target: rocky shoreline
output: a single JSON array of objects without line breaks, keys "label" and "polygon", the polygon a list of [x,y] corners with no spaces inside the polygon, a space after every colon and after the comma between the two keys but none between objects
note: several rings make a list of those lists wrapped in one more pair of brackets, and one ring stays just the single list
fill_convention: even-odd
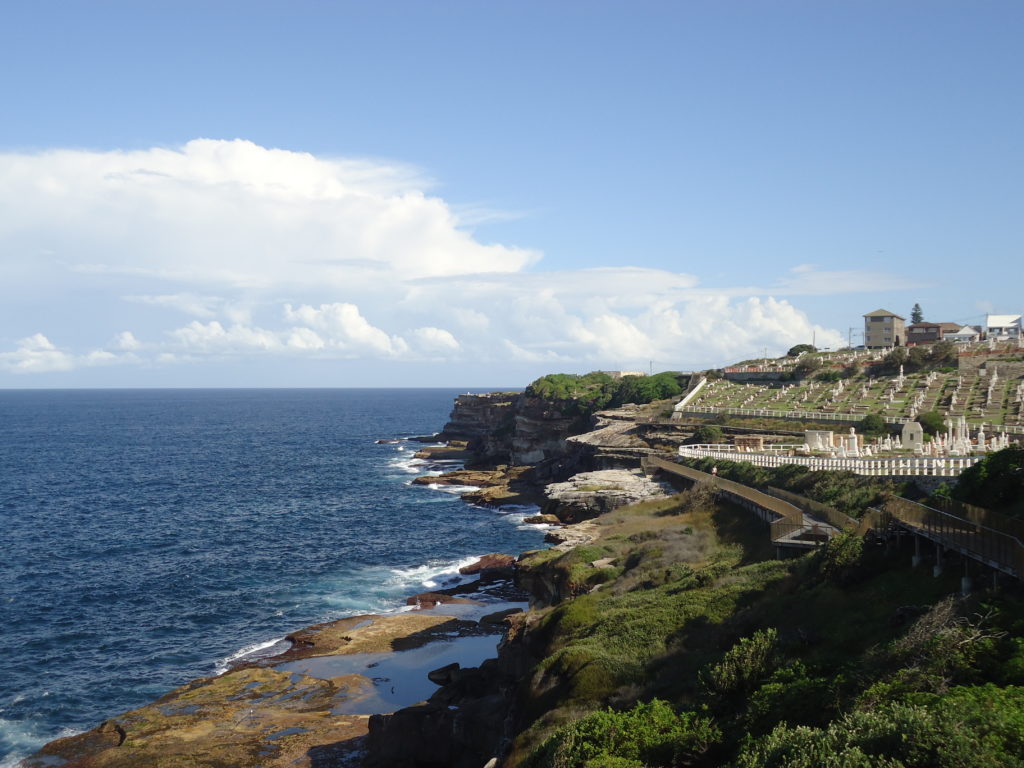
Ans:
[{"label": "rocky shoreline", "polygon": [[26,768],[159,765],[290,766],[358,765],[366,762],[367,744],[375,727],[387,730],[389,721],[373,722],[383,713],[397,712],[408,706],[433,700],[430,689],[466,679],[466,664],[475,665],[497,654],[497,646],[513,617],[526,609],[528,597],[512,580],[515,558],[493,553],[461,571],[476,578],[470,582],[408,597],[408,608],[397,613],[353,616],[304,628],[287,636],[291,648],[276,656],[238,661],[221,675],[197,679],[142,707],[109,720],[89,731],[51,742],[20,764]]}]

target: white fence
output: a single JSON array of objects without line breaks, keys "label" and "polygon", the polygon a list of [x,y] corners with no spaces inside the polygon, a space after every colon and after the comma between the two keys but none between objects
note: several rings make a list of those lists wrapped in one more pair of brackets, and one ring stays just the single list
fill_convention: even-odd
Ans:
[{"label": "white fence", "polygon": [[863,459],[857,458],[834,458],[810,456],[788,456],[779,452],[759,453],[739,451],[732,445],[717,444],[681,445],[678,452],[682,458],[709,458],[723,460],[748,462],[756,466],[773,468],[788,464],[807,466],[812,470],[850,471],[856,474],[871,476],[927,476],[956,477],[964,470],[981,460],[982,456],[960,457],[900,457]]},{"label": "white fence", "polygon": [[[831,421],[849,423],[860,423],[866,414],[855,414],[831,412],[761,409],[715,406],[676,406],[675,410],[680,413],[720,415],[719,414],[751,417],[774,418],[809,421],[826,422]],[[1007,434],[1024,435],[1024,426],[1002,425],[990,425],[987,430],[989,435],[1003,432]],[[883,417],[887,424],[902,425],[915,420],[905,417]]]}]

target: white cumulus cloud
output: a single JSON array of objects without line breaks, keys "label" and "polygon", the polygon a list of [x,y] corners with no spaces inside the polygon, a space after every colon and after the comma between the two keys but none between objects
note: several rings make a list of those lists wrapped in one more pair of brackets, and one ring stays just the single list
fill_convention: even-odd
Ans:
[{"label": "white cumulus cloud", "polygon": [[[537,251],[478,240],[467,223],[509,217],[476,205],[455,205],[431,193],[431,182],[412,168],[394,163],[318,156],[236,140],[197,139],[178,147],[123,151],[54,150],[0,155],[0,323],[9,335],[0,346],[0,370],[9,373],[61,373],[84,367],[125,363],[156,367],[189,361],[281,356],[290,359],[353,359],[489,365],[523,364],[566,368],[625,367],[701,368],[785,349],[815,337],[820,346],[840,346],[843,340],[836,331],[817,326],[785,297],[905,288],[916,283],[897,276],[863,271],[820,271],[809,265],[788,269],[768,285],[704,288],[695,274],[633,265],[541,271]],[[50,338],[77,341],[59,347]]]}]

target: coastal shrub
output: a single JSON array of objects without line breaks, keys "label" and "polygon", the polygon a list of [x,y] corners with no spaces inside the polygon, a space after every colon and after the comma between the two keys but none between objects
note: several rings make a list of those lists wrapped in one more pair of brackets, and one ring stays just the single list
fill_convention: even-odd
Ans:
[{"label": "coastal shrub", "polygon": [[863,574],[861,567],[864,552],[863,545],[863,539],[854,532],[843,532],[830,539],[824,548],[818,552],[818,571],[825,579],[841,586],[851,584],[857,581]]},{"label": "coastal shrub", "polygon": [[1021,689],[999,689],[993,685],[978,689],[954,689],[947,697],[924,699],[928,705],[895,703],[872,710],[854,711],[822,728],[780,724],[768,736],[746,740],[735,763],[736,768],[819,768],[824,765],[839,768],[1017,768],[1023,765],[1024,704]]},{"label": "coastal shrub", "polygon": [[809,471],[805,468],[786,465],[776,468],[761,468],[747,462],[735,462],[726,460],[706,458],[702,459],[682,460],[683,463],[709,473],[717,466],[719,476],[756,488],[771,486],[782,488],[828,505],[852,517],[861,517],[868,507],[877,506],[883,502],[887,496],[904,492],[908,486],[888,480],[859,475],[846,471]]},{"label": "coastal shrub", "polygon": [[818,357],[803,357],[800,361],[793,369],[793,374],[795,378],[800,379],[806,378],[818,371],[823,367],[823,361]]},{"label": "coastal shrub", "polygon": [[764,733],[777,723],[781,714],[789,725],[807,725],[818,726],[826,724],[835,711],[835,692],[836,678],[833,670],[827,678],[811,675],[805,665],[798,660],[773,672],[764,683],[753,692],[747,701],[747,710],[742,719],[743,728],[748,732]]},{"label": "coastal shrub", "polygon": [[634,659],[612,652],[593,641],[583,641],[560,648],[542,661],[538,667],[544,680],[540,688],[557,687],[564,691],[567,699],[595,704],[605,704],[614,691],[624,686],[636,683],[643,680],[643,666]]},{"label": "coastal shrub", "polygon": [[715,425],[709,424],[700,426],[693,432],[693,442],[700,444],[718,444],[723,442],[724,436],[722,429]]},{"label": "coastal shrub", "polygon": [[777,660],[777,630],[770,628],[766,630],[758,630],[752,636],[740,639],[725,655],[719,662],[706,670],[704,676],[705,683],[712,692],[722,695],[741,694],[751,691],[767,674],[773,670]]},{"label": "coastal shrub", "polygon": [[618,712],[609,709],[592,713],[578,721],[558,730],[535,750],[522,764],[524,768],[622,768],[626,766],[673,766],[692,765],[714,745],[721,740],[721,734],[711,720],[691,712],[676,713],[667,702],[656,700],[638,704],[628,711]]},{"label": "coastal shrub", "polygon": [[950,596],[938,601],[914,621],[901,636],[872,652],[866,660],[869,673],[879,680],[859,697],[862,704],[894,699],[906,693],[919,692],[942,693],[952,685],[976,682],[983,669],[992,669],[998,665],[998,658],[1007,656],[1003,640],[1006,633],[993,625],[991,613],[973,613],[973,606],[962,598]]},{"label": "coastal shrub", "polygon": [[678,372],[663,372],[650,376],[626,376],[618,380],[603,372],[592,372],[584,375],[568,374],[549,374],[534,381],[524,390],[527,396],[562,402],[564,410],[571,415],[586,416],[604,408],[620,406],[626,402],[644,404],[681,395],[689,377]]}]

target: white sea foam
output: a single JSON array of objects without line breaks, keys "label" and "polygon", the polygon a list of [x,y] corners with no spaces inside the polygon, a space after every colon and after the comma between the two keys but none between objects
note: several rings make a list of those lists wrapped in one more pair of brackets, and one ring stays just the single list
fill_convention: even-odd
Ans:
[{"label": "white sea foam", "polygon": [[473,556],[458,560],[427,564],[405,569],[392,569],[395,586],[418,585],[428,588],[435,588],[443,584],[463,582],[469,578],[459,574],[459,569],[472,564],[479,560],[479,556]]},{"label": "white sea foam", "polygon": [[221,660],[215,668],[215,674],[219,675],[228,671],[232,663],[245,659],[249,660],[273,656],[288,649],[290,645],[284,637],[251,644],[245,646]]},{"label": "white sea foam", "polygon": [[448,494],[459,495],[470,492],[480,490],[480,487],[469,485],[454,485],[439,483],[431,483],[426,486],[432,490],[440,491]]},{"label": "white sea foam", "polygon": [[62,729],[55,737],[41,734],[32,722],[10,720],[0,717],[0,747],[9,754],[0,762],[0,768],[16,768],[21,760],[27,757],[53,738],[64,738],[82,732],[67,728]]},{"label": "white sea foam", "polygon": [[426,460],[413,457],[397,457],[389,460],[388,464],[393,469],[407,473],[422,473],[424,469],[429,465]]}]

